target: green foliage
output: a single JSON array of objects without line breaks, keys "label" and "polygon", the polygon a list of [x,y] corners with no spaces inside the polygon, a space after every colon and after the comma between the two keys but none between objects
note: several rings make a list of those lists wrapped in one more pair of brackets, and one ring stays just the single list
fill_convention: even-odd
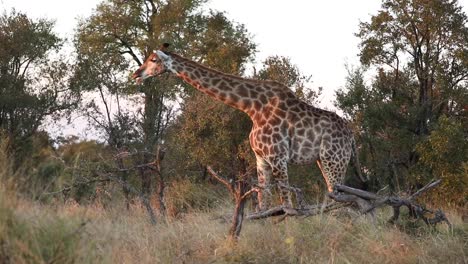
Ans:
[{"label": "green foliage", "polygon": [[309,87],[312,76],[310,75],[306,75],[300,71],[297,65],[292,63],[289,58],[280,56],[271,56],[266,58],[263,64],[262,68],[255,77],[262,80],[272,80],[276,81],[285,85],[294,91],[299,98],[310,104],[315,104],[319,102],[317,100],[321,93],[322,89],[320,86],[317,91],[315,91]]},{"label": "green foliage", "polygon": [[[418,108],[414,129],[417,134],[429,134],[429,126],[435,124],[441,114],[452,114],[461,110],[466,102],[466,96],[460,96],[466,85],[468,73],[468,50],[466,46],[468,38],[467,16],[462,10],[457,1],[447,0],[384,0],[380,11],[371,18],[371,22],[363,22],[357,35],[361,40],[360,46],[361,50],[360,57],[363,64],[367,66],[372,65],[383,67],[394,72],[394,77],[398,82],[400,71],[402,71],[418,84],[415,103]],[[398,89],[396,84],[394,88],[389,85],[389,89]],[[398,96],[394,90],[393,97]]]},{"label": "green foliage", "polygon": [[[467,102],[468,72],[466,41],[468,37],[467,17],[456,1],[384,0],[378,14],[371,17],[371,22],[362,22],[357,36],[361,38],[360,55],[362,65],[377,72],[366,72],[363,68],[350,69],[345,90],[337,91],[337,105],[348,115],[354,118],[356,134],[361,147],[360,152],[363,168],[372,175],[374,189],[389,185],[394,190],[413,190],[425,184],[432,178],[444,178],[444,186],[436,197],[441,201],[457,201],[458,206],[463,204],[463,191],[466,187],[466,173],[463,169],[467,156],[465,143],[466,139],[466,112],[464,108]],[[366,84],[364,76],[372,74],[373,78]]]},{"label": "green foliage", "polygon": [[466,139],[466,135],[461,122],[443,115],[439,120],[436,127],[426,139],[418,143],[415,150],[420,154],[420,160],[418,164],[418,171],[423,179],[434,177],[443,179],[442,186],[436,190],[437,199],[445,199],[456,204],[464,204],[468,202],[466,192],[468,185],[468,143]]},{"label": "green foliage", "polygon": [[[185,178],[172,181],[166,190],[165,201],[168,216],[175,217],[200,211],[207,211],[212,208],[216,208],[227,199],[224,190],[222,191],[211,184],[205,182],[199,183],[194,182],[192,179]],[[218,187],[225,188],[220,186]]]},{"label": "green foliage", "polygon": [[221,171],[222,174],[234,178],[240,170],[245,170],[247,164],[243,164],[248,160],[252,164],[254,159],[249,147],[248,136],[251,126],[251,122],[247,115],[235,109],[233,109],[204,95],[196,95],[187,103],[182,116],[182,124],[181,129],[177,134],[178,141],[173,143],[184,145],[186,153],[189,154],[190,159],[205,165],[209,165]]},{"label": "green foliage", "polygon": [[44,122],[46,117],[51,117],[65,110],[70,110],[76,101],[77,95],[66,87],[67,68],[61,58],[54,61],[49,56],[51,52],[58,52],[62,42],[53,32],[53,22],[46,19],[32,20],[24,14],[14,11],[2,14],[0,19],[0,129],[8,138],[9,152],[15,154],[15,167],[19,168],[21,163],[31,150],[33,135]]}]

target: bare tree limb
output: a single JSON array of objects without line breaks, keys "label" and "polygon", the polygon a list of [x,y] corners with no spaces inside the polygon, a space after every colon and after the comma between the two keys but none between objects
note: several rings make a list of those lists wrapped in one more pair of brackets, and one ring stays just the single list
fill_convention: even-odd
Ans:
[{"label": "bare tree limb", "polygon": [[225,185],[227,187],[231,194],[235,196],[235,191],[233,187],[230,182],[229,182],[224,178],[220,176],[213,170],[211,166],[206,166],[207,170],[212,177],[213,177],[221,183]]}]

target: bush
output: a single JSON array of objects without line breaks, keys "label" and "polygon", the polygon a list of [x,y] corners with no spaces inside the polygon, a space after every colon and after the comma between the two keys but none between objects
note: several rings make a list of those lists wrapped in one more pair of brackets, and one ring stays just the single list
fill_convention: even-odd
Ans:
[{"label": "bush", "polygon": [[80,235],[79,231],[81,226],[77,221],[69,221],[72,219],[66,219],[48,216],[37,218],[25,217],[15,212],[12,208],[12,202],[5,199],[5,193],[0,190],[0,263],[74,263],[78,262],[78,248],[80,240]]},{"label": "bush", "polygon": [[227,190],[223,190],[224,186],[218,186],[207,183],[196,183],[187,179],[179,179],[170,183],[166,190],[165,197],[165,202],[168,216],[174,217],[178,215],[195,211],[204,210],[218,206],[230,197]]}]

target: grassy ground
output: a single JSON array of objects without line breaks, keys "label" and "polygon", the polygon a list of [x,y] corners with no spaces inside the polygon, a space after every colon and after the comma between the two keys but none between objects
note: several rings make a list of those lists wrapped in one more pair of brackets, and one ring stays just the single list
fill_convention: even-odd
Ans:
[{"label": "grassy ground", "polygon": [[136,206],[129,211],[120,206],[115,206],[105,209],[98,205],[80,206],[74,203],[51,205],[40,205],[27,200],[16,198],[12,195],[0,190],[0,263],[270,263],[468,263],[468,226],[455,214],[448,214],[454,225],[453,231],[442,225],[432,230],[419,223],[407,222],[396,226],[386,224],[385,220],[389,218],[388,212],[381,212],[375,225],[365,218],[352,221],[346,217],[338,217],[326,215],[300,219],[291,218],[277,224],[269,220],[245,222],[241,237],[236,247],[228,243],[225,236],[229,227],[219,216],[230,211],[229,206],[221,206],[216,210],[205,212],[191,212],[176,218],[161,219],[155,227],[151,225],[144,210]]}]

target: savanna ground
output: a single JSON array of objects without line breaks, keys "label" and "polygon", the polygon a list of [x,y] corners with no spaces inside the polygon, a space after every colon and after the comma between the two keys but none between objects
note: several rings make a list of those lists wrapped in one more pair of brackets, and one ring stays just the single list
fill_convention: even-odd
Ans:
[{"label": "savanna ground", "polygon": [[[0,263],[468,263],[468,226],[454,210],[448,210],[448,216],[453,225],[453,230],[441,224],[436,228],[428,228],[423,222],[413,222],[403,218],[394,226],[385,222],[390,216],[390,210],[379,210],[375,225],[366,217],[352,218],[340,215],[322,215],[306,218],[289,218],[277,224],[272,219],[252,221],[245,221],[237,246],[230,243],[226,237],[230,223],[222,217],[230,213],[232,205],[222,190],[210,190],[200,191],[203,185],[193,186],[189,181],[179,183],[178,190],[184,190],[185,196],[168,195],[168,212],[180,212],[175,216],[158,217],[157,225],[152,225],[144,208],[135,202],[128,211],[122,202],[98,200],[85,206],[61,199],[52,200],[45,204],[20,197],[4,185],[0,191]],[[217,201],[216,206],[210,208],[203,205],[212,204],[213,199]]]}]

